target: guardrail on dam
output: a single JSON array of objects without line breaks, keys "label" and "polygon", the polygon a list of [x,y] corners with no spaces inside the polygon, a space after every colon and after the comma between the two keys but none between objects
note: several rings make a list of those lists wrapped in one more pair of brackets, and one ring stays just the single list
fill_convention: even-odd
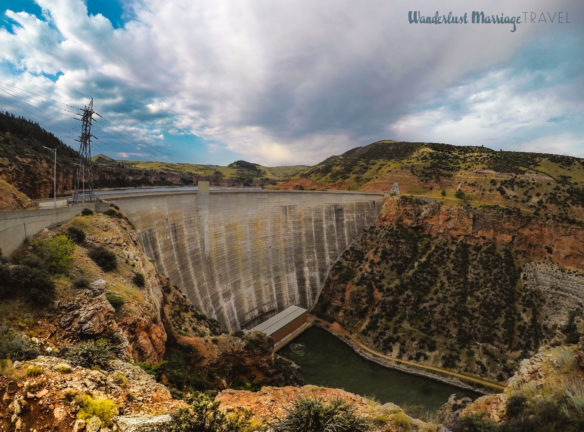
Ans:
[{"label": "guardrail on dam", "polygon": [[117,204],[134,224],[145,252],[155,261],[158,269],[185,292],[194,305],[209,316],[215,318],[231,331],[252,326],[291,305],[296,305],[309,309],[313,306],[331,266],[361,230],[375,222],[381,207],[384,195],[346,192],[272,191],[250,192],[218,191],[202,192],[138,194],[129,196],[108,196],[107,201]]}]

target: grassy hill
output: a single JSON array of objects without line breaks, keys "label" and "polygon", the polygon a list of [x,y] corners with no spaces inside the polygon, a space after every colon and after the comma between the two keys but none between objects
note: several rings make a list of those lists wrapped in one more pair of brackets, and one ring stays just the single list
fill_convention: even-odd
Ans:
[{"label": "grassy hill", "polygon": [[310,167],[299,165],[289,166],[269,167],[240,160],[232,163],[227,166],[204,164],[175,163],[152,161],[118,161],[103,155],[98,155],[93,159],[97,164],[113,166],[117,165],[137,169],[160,172],[178,175],[190,175],[202,177],[220,182],[222,179],[227,180],[240,180],[250,182],[262,179],[266,181],[282,181],[290,179]]},{"label": "grassy hill", "polygon": [[498,151],[483,147],[471,146],[457,146],[445,144],[378,141],[367,146],[354,148],[341,155],[333,156],[301,173],[295,178],[279,186],[283,188],[343,189],[382,192],[390,192],[394,183],[398,183],[401,194],[430,197],[452,203],[462,202],[477,206],[486,204],[517,208],[535,214],[551,213],[564,218],[584,220],[584,159],[566,156],[537,153]]}]

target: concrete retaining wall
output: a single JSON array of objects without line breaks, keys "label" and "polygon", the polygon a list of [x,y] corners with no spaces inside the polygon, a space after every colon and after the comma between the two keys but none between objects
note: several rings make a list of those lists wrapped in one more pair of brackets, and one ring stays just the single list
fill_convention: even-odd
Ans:
[{"label": "concrete retaining wall", "polygon": [[54,209],[25,210],[5,212],[0,212],[0,247],[3,254],[7,256],[13,253],[25,240],[30,238],[43,229],[48,227],[68,220],[80,213],[85,208],[94,209],[94,203],[82,204]]},{"label": "concrete retaining wall", "polygon": [[313,306],[331,266],[358,233],[376,221],[384,195],[343,192],[316,192],[282,191],[242,192],[212,191],[208,193],[143,194],[130,196],[113,196],[106,198],[120,207],[136,227],[145,252],[156,261],[158,269],[169,277],[172,283],[183,289],[195,306],[210,316],[217,319],[229,330],[249,328],[291,305],[296,305],[309,309]]}]

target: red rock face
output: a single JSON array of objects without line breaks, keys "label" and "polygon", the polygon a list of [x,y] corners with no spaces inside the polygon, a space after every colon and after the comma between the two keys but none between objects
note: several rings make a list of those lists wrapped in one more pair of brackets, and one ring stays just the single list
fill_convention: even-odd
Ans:
[{"label": "red rock face", "polygon": [[167,337],[166,331],[162,325],[143,319],[136,317],[132,317],[136,320],[126,319],[119,323],[120,326],[129,343],[128,350],[131,358],[135,361],[144,362],[146,361],[155,364],[161,362],[164,356]]},{"label": "red rock face", "polygon": [[436,236],[450,236],[472,244],[481,243],[490,240],[500,244],[512,245],[516,249],[523,252],[531,259],[541,259],[550,258],[562,266],[568,268],[584,270],[584,228],[578,225],[545,220],[522,214],[518,211],[495,207],[473,208],[469,206],[448,207],[440,203],[424,203],[412,200],[388,198],[383,205],[378,223],[383,224],[400,224],[420,232]]}]

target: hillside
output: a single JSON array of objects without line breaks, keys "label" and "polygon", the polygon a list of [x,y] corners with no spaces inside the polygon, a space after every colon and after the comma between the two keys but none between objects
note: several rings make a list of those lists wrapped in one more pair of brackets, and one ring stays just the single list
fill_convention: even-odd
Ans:
[{"label": "hillside", "polygon": [[[72,192],[78,154],[55,136],[37,124],[23,118],[16,117],[9,113],[0,113],[0,178],[13,186],[20,192],[33,199],[47,198],[53,194],[53,154],[42,146],[57,148],[57,195],[66,195]],[[158,186],[178,186],[195,184],[200,180],[209,180],[213,186],[261,186],[287,180],[308,167],[300,166],[267,167],[244,161],[237,161],[227,166],[157,162],[127,161],[116,160],[104,155],[93,156],[93,171],[95,188]],[[23,208],[17,201],[10,206]]]},{"label": "hillside", "polygon": [[344,253],[331,270],[314,312],[327,320],[336,322],[366,344],[386,354],[435,366],[458,370],[502,381],[512,374],[520,360],[533,354],[542,344],[564,339],[571,320],[580,320],[584,302],[584,228],[579,225],[548,221],[501,207],[448,206],[439,202],[430,203],[407,197],[386,199],[377,224],[364,232]]},{"label": "hillside", "polygon": [[536,214],[551,214],[560,217],[584,220],[584,159],[550,154],[498,151],[483,147],[456,146],[444,144],[379,141],[363,147],[358,147],[338,156],[333,156],[305,171],[291,181],[281,184],[278,188],[331,189],[341,189],[384,192],[390,192],[394,183],[398,183],[400,194],[430,197],[455,203],[463,200],[474,206],[493,204],[521,209]]}]

